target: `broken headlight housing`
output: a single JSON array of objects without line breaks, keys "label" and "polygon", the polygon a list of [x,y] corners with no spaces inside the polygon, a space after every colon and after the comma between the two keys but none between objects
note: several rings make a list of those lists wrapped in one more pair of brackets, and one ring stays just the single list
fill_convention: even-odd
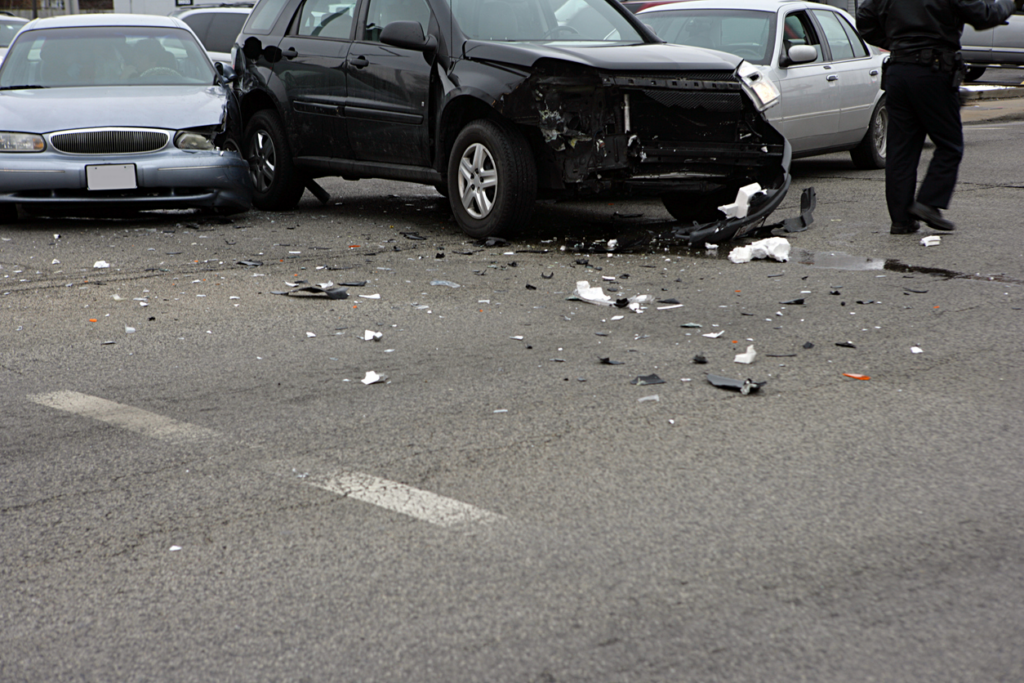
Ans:
[{"label": "broken headlight housing", "polygon": [[750,97],[758,110],[763,111],[777,104],[780,99],[780,93],[777,87],[760,68],[753,64],[743,61],[737,66],[736,74],[744,89]]},{"label": "broken headlight housing", "polygon": [[175,135],[174,142],[175,146],[182,150],[197,151],[212,151],[216,148],[209,136],[195,131],[180,131]]},{"label": "broken headlight housing", "polygon": [[30,152],[43,152],[46,146],[42,136],[34,134],[11,132],[0,132],[0,152],[12,152],[19,153]]}]

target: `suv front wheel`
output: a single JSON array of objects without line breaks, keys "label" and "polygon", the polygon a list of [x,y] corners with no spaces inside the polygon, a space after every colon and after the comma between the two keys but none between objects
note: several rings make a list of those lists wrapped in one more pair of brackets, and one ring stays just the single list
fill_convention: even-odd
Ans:
[{"label": "suv front wheel", "polygon": [[277,114],[270,110],[261,110],[252,117],[246,129],[246,154],[254,187],[253,205],[262,210],[284,211],[294,208],[303,194],[304,186],[294,168],[283,127]]},{"label": "suv front wheel", "polygon": [[461,228],[469,237],[482,238],[500,235],[510,235],[527,222],[532,212],[537,193],[536,165],[526,140],[520,131],[510,124],[488,120],[477,120],[468,124],[458,135],[449,158],[447,183],[450,204]]}]

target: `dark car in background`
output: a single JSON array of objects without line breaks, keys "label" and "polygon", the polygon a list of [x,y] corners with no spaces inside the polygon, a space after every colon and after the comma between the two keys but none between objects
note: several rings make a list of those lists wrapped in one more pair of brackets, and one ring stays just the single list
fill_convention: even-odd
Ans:
[{"label": "dark car in background", "polygon": [[200,41],[213,61],[228,66],[232,65],[231,50],[241,29],[251,12],[254,3],[250,2],[204,5],[193,5],[179,8],[169,15],[180,19],[189,25]]},{"label": "dark car in background", "polygon": [[158,209],[205,209],[226,215],[249,209],[252,190],[246,162],[239,153],[240,118],[233,90],[211,62],[189,27],[177,19],[151,15],[87,14],[33,20],[17,35],[0,69],[0,222],[16,220],[18,206],[34,215],[98,216]]},{"label": "dark car in background", "polygon": [[763,110],[776,102],[778,93],[757,68],[730,54],[664,43],[616,0],[260,0],[242,31],[236,53],[237,88],[246,125],[245,143],[260,209],[283,210],[293,207],[314,177],[383,178],[429,184],[448,196],[456,219],[466,234],[477,237],[513,233],[527,221],[537,197],[656,196],[680,220],[706,222],[725,218],[716,208],[734,201],[739,188],[756,183],[764,190],[747,216],[717,227],[708,241],[722,241],[745,232],[777,207],[788,190],[790,150],[785,138],[766,120]]}]

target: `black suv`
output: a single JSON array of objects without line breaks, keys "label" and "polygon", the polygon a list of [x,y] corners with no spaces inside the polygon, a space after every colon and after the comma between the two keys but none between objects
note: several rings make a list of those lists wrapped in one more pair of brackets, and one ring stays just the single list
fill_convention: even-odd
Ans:
[{"label": "black suv", "polygon": [[[789,187],[789,145],[761,113],[777,101],[778,93],[756,67],[725,53],[664,43],[616,0],[260,0],[239,35],[234,68],[246,132],[244,144],[256,189],[255,206],[270,210],[292,209],[307,187],[323,198],[327,195],[312,180],[318,177],[383,178],[429,184],[448,197],[458,223],[470,237],[510,234],[527,221],[537,198],[640,195],[660,196],[669,212],[678,219],[702,224],[693,234],[701,240],[723,241],[746,233],[780,203]],[[761,187],[742,218],[726,218],[717,208],[734,200],[739,188],[756,183]]]}]

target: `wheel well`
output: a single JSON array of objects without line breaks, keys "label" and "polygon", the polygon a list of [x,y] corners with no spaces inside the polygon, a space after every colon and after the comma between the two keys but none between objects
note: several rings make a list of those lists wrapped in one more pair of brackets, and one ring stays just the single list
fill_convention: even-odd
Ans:
[{"label": "wheel well", "polygon": [[244,96],[240,104],[244,130],[253,116],[259,111],[265,109],[277,110],[274,102],[271,97],[262,91],[254,90]]},{"label": "wheel well", "polygon": [[440,157],[438,161],[438,170],[443,174],[447,174],[448,162],[455,140],[463,128],[472,121],[480,119],[499,121],[514,125],[512,121],[503,117],[488,104],[474,97],[466,95],[456,98],[446,108],[442,117],[439,133],[439,143]]}]

